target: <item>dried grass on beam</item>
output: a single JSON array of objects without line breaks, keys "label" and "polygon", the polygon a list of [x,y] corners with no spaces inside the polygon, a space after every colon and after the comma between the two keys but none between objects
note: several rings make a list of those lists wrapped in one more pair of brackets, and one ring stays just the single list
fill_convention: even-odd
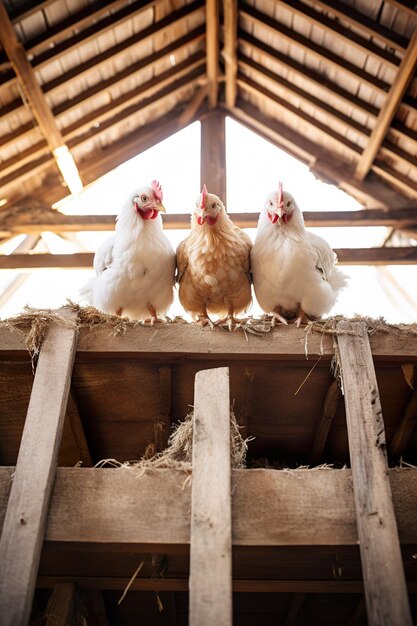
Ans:
[{"label": "dried grass on beam", "polygon": [[[95,467],[111,466],[114,467],[139,469],[144,471],[156,469],[180,469],[189,471],[192,467],[193,416],[193,412],[190,412],[183,421],[178,424],[168,440],[168,445],[166,449],[148,458],[146,454],[138,461],[133,461],[121,463],[113,459],[106,459],[98,463]],[[243,439],[240,432],[233,409],[230,413],[230,425],[231,465],[232,469],[243,469],[246,464],[246,455],[248,447],[248,439]]]}]

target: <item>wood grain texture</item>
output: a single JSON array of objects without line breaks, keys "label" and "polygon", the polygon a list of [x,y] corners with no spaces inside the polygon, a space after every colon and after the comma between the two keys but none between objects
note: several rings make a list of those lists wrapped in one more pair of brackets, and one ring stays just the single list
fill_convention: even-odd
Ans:
[{"label": "wood grain texture", "polygon": [[[190,473],[182,470],[161,470],[143,473],[132,469],[57,468],[45,538],[51,544],[58,543],[140,545],[146,552],[157,546],[186,546],[190,540],[190,486],[186,481]],[[356,526],[350,470],[297,470],[283,471],[257,469],[255,470],[232,470],[233,506],[233,546],[338,546],[343,545],[356,546],[358,537]],[[417,469],[394,469],[389,472],[401,543],[408,546],[417,543],[417,512],[414,505],[417,488]],[[1,467],[0,472],[0,504],[6,503],[11,487],[14,468]],[[0,506],[0,527],[3,521],[6,507]],[[299,523],[308,516],[309,525]]]},{"label": "wood grain texture", "polygon": [[329,386],[323,405],[323,411],[316,429],[311,454],[311,464],[317,464],[320,460],[323,453],[334,416],[335,416],[341,393],[337,380],[333,380]]},{"label": "wood grain texture", "polygon": [[0,542],[0,561],[8,575],[0,579],[0,606],[3,626],[22,626],[28,622],[47,517],[48,507],[53,485],[58,452],[62,433],[73,363],[75,356],[77,335],[72,313],[62,309],[62,316],[68,320],[69,326],[51,325],[41,350],[34,381],[12,486]]},{"label": "wood grain texture", "polygon": [[209,107],[213,108],[217,106],[218,99],[219,61],[219,0],[206,0],[206,56],[208,87],[208,97]]},{"label": "wood grain texture", "polygon": [[400,423],[389,445],[389,450],[391,456],[397,459],[404,451],[417,422],[417,389],[413,394],[406,408]]},{"label": "wood grain texture", "polygon": [[45,615],[45,626],[74,626],[75,609],[76,589],[74,583],[59,583],[54,586]]},{"label": "wood grain texture", "polygon": [[219,109],[208,114],[201,123],[201,187],[205,184],[209,192],[218,195],[227,208],[226,189],[226,159],[225,136],[225,113]]},{"label": "wood grain texture", "polygon": [[339,322],[338,329],[342,332],[355,333],[355,335],[339,334],[338,339],[343,381],[352,472],[354,497],[369,626],[412,626],[397,526],[388,474],[384,425],[379,394],[366,327],[364,323]]},{"label": "wood grain texture", "polygon": [[195,394],[193,428],[193,456],[191,512],[190,563],[190,578],[189,582],[190,596],[189,621],[190,626],[227,626],[232,624],[232,525],[230,449],[230,407],[229,374],[228,368],[217,368],[198,372],[195,379]]}]

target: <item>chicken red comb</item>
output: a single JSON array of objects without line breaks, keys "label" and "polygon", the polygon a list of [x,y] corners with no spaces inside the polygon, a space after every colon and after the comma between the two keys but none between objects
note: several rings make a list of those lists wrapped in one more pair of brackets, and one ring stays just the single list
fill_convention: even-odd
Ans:
[{"label": "chicken red comb", "polygon": [[151,187],[153,191],[155,198],[161,202],[162,204],[163,197],[163,193],[162,188],[158,180],[153,180],[151,183]]},{"label": "chicken red comb", "polygon": [[278,190],[277,194],[278,204],[279,207],[282,207],[283,203],[283,185],[282,181],[279,181],[278,186]]},{"label": "chicken red comb", "polygon": [[201,196],[201,208],[205,208],[206,206],[208,194],[208,192],[205,184],[204,184],[202,189]]}]

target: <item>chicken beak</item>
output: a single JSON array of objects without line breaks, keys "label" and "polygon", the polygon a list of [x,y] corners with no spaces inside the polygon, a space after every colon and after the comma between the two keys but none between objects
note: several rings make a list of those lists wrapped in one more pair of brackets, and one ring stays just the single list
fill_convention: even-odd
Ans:
[{"label": "chicken beak", "polygon": [[156,204],[155,207],[156,210],[162,213],[165,213],[166,215],[166,210],[163,204],[162,203],[160,204]]}]

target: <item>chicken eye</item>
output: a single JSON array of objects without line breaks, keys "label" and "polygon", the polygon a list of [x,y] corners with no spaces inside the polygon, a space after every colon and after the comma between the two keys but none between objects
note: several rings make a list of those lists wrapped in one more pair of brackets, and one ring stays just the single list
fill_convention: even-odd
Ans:
[{"label": "chicken eye", "polygon": [[289,201],[287,201],[286,206],[289,207],[291,206],[291,202]]},{"label": "chicken eye", "polygon": [[141,201],[144,202],[148,201],[148,196],[144,194],[141,197]]},{"label": "chicken eye", "polygon": [[268,202],[269,206],[273,206],[273,204],[271,200]]},{"label": "chicken eye", "polygon": [[217,204],[216,202],[213,202],[211,206],[212,209],[216,208]]}]

